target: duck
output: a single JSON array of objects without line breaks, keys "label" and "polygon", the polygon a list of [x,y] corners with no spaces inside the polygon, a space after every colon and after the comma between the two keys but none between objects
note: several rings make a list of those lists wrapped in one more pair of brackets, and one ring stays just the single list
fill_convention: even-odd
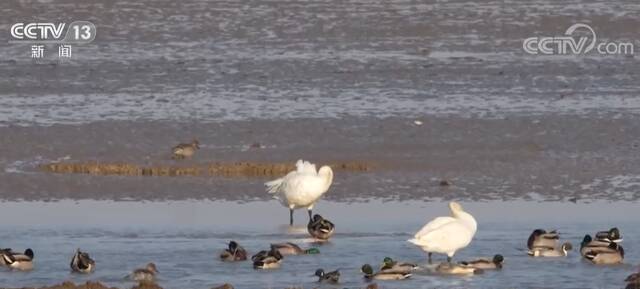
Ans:
[{"label": "duck", "polygon": [[595,264],[607,265],[612,264],[618,264],[623,262],[625,253],[623,247],[618,244],[612,241],[609,245],[610,251],[605,251],[597,252],[595,251],[587,252],[584,257],[588,260]]},{"label": "duck", "polygon": [[200,147],[199,144],[198,140],[194,139],[191,143],[181,143],[177,145],[172,148],[173,155],[172,159],[180,159],[191,158]]},{"label": "duck", "polygon": [[22,254],[13,252],[9,248],[9,251],[2,253],[2,258],[7,267],[17,270],[24,271],[33,270],[33,265],[34,253],[32,249],[28,248]]},{"label": "duck", "polygon": [[442,262],[435,268],[435,272],[445,275],[471,275],[483,273],[483,270],[472,267],[459,265],[460,264],[452,264],[448,262]]},{"label": "duck", "polygon": [[224,261],[232,262],[237,261],[242,261],[247,260],[247,254],[246,250],[235,241],[231,240],[228,245],[228,248],[223,251],[220,255],[220,259]]},{"label": "duck", "polygon": [[279,200],[282,205],[290,209],[290,226],[293,226],[293,216],[294,210],[303,208],[307,209],[310,221],[312,218],[312,211],[315,204],[329,189],[333,180],[333,170],[328,166],[323,166],[316,172],[316,165],[301,159],[296,162],[296,170],[290,172],[283,177],[265,183],[268,193],[272,194],[275,199]]},{"label": "duck", "polygon": [[380,271],[376,273],[373,272],[373,268],[370,264],[366,264],[361,267],[361,272],[364,273],[364,278],[368,280],[403,280],[411,277],[413,274],[406,272],[386,272]]},{"label": "duck", "polygon": [[531,234],[527,242],[528,249],[532,249],[535,247],[544,247],[555,248],[558,246],[559,238],[559,234],[555,230],[548,232],[542,229],[535,229]]},{"label": "duck", "polygon": [[596,233],[595,237],[597,240],[601,240],[607,242],[612,242],[619,243],[623,241],[622,237],[618,228],[614,227],[607,231],[601,231]]},{"label": "duck", "polygon": [[536,257],[565,257],[569,254],[567,253],[573,249],[572,243],[566,242],[559,247],[554,248],[544,247],[535,247],[527,252],[529,256]]},{"label": "duck", "polygon": [[139,268],[134,270],[128,277],[128,279],[141,282],[155,282],[157,275],[159,272],[157,269],[156,265],[153,263],[149,263],[143,268]]},{"label": "duck", "polygon": [[611,242],[607,240],[593,240],[591,236],[587,234],[588,235],[585,235],[581,243],[581,245],[580,252],[583,257],[589,252],[607,252],[616,251],[608,246],[613,242]]},{"label": "duck", "polygon": [[330,272],[326,272],[322,269],[317,269],[314,275],[319,277],[319,278],[318,282],[323,283],[321,282],[331,283],[335,284],[339,282],[340,274],[339,270],[337,270]]},{"label": "duck", "polygon": [[268,251],[264,250],[259,252],[252,257],[253,265],[254,269],[270,269],[279,268],[281,261],[283,257],[277,249],[272,248],[272,249]]},{"label": "duck", "polygon": [[502,269],[504,261],[504,257],[500,254],[496,254],[492,259],[487,259],[483,258],[470,261],[465,261],[459,262],[459,264],[465,266],[474,268],[479,269],[487,270],[490,269]]},{"label": "duck", "polygon": [[429,222],[420,230],[415,234],[413,239],[407,241],[420,247],[424,251],[428,253],[428,258],[430,264],[431,258],[433,252],[447,255],[447,261],[451,263],[452,258],[457,251],[469,245],[473,238],[477,230],[477,223],[474,217],[470,214],[464,211],[463,207],[458,202],[449,202],[449,208],[451,212],[451,216],[438,217]]},{"label": "duck", "polygon": [[294,255],[315,254],[319,254],[320,252],[318,248],[312,247],[307,249],[303,249],[294,243],[288,242],[285,243],[277,243],[271,244],[271,248],[279,251],[281,255]]},{"label": "duck", "polygon": [[384,257],[382,265],[379,271],[384,272],[397,272],[406,273],[410,272],[419,268],[418,265],[410,263],[396,261],[389,257]]},{"label": "duck", "polygon": [[330,221],[317,214],[308,222],[307,229],[310,235],[315,238],[321,240],[328,240],[332,236],[335,231],[335,225]]},{"label": "duck", "polygon": [[90,257],[88,253],[82,251],[78,248],[76,252],[72,258],[70,265],[72,272],[81,273],[90,273],[94,271],[95,267],[95,261]]}]

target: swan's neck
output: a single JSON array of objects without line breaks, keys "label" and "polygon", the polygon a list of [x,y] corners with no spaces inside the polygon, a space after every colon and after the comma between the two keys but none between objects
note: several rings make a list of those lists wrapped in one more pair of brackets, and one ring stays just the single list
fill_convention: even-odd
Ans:
[{"label": "swan's neck", "polygon": [[333,177],[333,173],[330,171],[325,171],[327,172],[323,172],[319,175],[323,178],[325,182],[324,187],[324,191],[327,191],[331,185],[332,183]]},{"label": "swan's neck", "polygon": [[470,214],[463,211],[456,211],[458,212],[453,212],[453,216],[458,219],[465,223],[473,232],[476,232],[477,228],[477,223],[474,217]]}]

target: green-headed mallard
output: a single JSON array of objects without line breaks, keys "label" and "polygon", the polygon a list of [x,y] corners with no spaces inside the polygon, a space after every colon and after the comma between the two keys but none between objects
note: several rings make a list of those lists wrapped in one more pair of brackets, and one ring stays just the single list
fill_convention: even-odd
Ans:
[{"label": "green-headed mallard", "polygon": [[180,159],[191,158],[200,147],[198,141],[194,139],[192,142],[187,144],[183,143],[179,144],[172,148],[173,155],[172,159]]},{"label": "green-headed mallard", "polygon": [[95,268],[95,261],[90,257],[88,253],[82,251],[78,248],[76,252],[72,258],[70,265],[71,271],[79,273],[92,273]]},{"label": "green-headed mallard", "polygon": [[278,268],[283,257],[278,250],[272,248],[270,251],[263,250],[252,256],[253,266],[256,269],[269,269]]},{"label": "green-headed mallard", "polygon": [[612,242],[609,245],[610,251],[603,251],[599,252],[591,251],[586,253],[584,257],[588,260],[595,264],[602,264],[606,265],[611,264],[618,264],[623,262],[624,258],[624,251],[623,247],[616,243]]},{"label": "green-headed mallard", "polygon": [[312,247],[307,249],[303,249],[294,243],[288,242],[284,243],[279,243],[271,244],[271,248],[277,250],[283,255],[295,255],[312,254],[316,254],[320,253],[320,252],[318,248]]},{"label": "green-headed mallard", "polygon": [[7,267],[17,270],[25,271],[33,269],[34,252],[30,248],[25,250],[24,254],[12,252],[10,249],[2,254],[2,258]]},{"label": "green-headed mallard", "polygon": [[335,225],[328,220],[317,214],[309,221],[307,228],[309,233],[313,237],[317,239],[324,240],[328,240],[333,234],[335,230]]},{"label": "green-headed mallard", "polygon": [[374,273],[372,265],[366,264],[361,267],[361,271],[364,275],[365,279],[372,280],[370,279],[381,280],[402,280],[411,277],[412,273],[400,272],[385,272],[379,271],[381,272]]},{"label": "green-headed mallard", "polygon": [[330,272],[326,272],[325,273],[323,269],[317,269],[314,275],[319,277],[319,278],[318,282],[337,283],[339,282],[340,274],[339,270],[337,270]]},{"label": "green-headed mallard", "polygon": [[461,264],[461,265],[478,269],[488,270],[486,269],[500,269],[503,267],[504,257],[499,254],[495,254],[492,260],[483,258],[470,261],[465,261],[458,263]]},{"label": "green-headed mallard", "polygon": [[554,248],[558,247],[559,238],[559,234],[555,230],[548,232],[542,229],[535,229],[531,234],[527,242],[528,249],[532,249],[536,247],[543,247]]},{"label": "green-headed mallard", "polygon": [[479,274],[483,272],[483,270],[457,264],[453,264],[448,262],[443,262],[438,265],[435,269],[436,273],[447,275],[468,275]]},{"label": "green-headed mallard", "polygon": [[563,244],[559,248],[541,247],[535,247],[532,249],[528,251],[528,256],[529,255],[533,257],[565,257],[568,255],[568,251],[571,251],[573,248],[571,244],[567,242]]},{"label": "green-headed mallard", "polygon": [[159,273],[154,263],[149,263],[144,267],[146,268],[139,268],[134,270],[128,277],[128,279],[134,280],[134,281],[155,282],[157,274]]},{"label": "green-headed mallard", "polygon": [[389,257],[384,257],[382,265],[380,269],[380,272],[390,272],[408,273],[414,270],[418,269],[418,265],[410,263],[400,262],[396,261]]},{"label": "green-headed mallard", "polygon": [[236,261],[242,261],[247,260],[247,254],[246,250],[242,247],[235,241],[230,241],[228,245],[228,248],[223,251],[220,255],[220,257],[223,261],[227,261],[231,262]]}]

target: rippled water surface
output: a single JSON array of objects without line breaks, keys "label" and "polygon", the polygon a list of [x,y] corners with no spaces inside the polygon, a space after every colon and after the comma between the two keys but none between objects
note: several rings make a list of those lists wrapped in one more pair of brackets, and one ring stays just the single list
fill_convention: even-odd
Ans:
[{"label": "rippled water surface", "polygon": [[[405,241],[428,219],[447,213],[446,203],[402,202],[335,203],[323,201],[316,210],[337,223],[337,232],[330,242],[319,246],[321,255],[286,257],[280,270],[255,271],[248,262],[230,264],[218,261],[217,254],[231,238],[237,240],[252,253],[267,248],[269,243],[291,241],[306,246],[312,246],[303,226],[286,227],[287,211],[275,202],[255,202],[242,204],[218,202],[122,203],[85,201],[78,202],[62,201],[53,203],[4,203],[0,215],[4,221],[0,235],[2,246],[21,250],[28,245],[36,251],[35,270],[27,273],[0,270],[0,284],[7,286],[47,285],[64,280],[98,280],[117,286],[132,285],[122,278],[132,269],[152,261],[157,264],[160,272],[160,284],[166,288],[208,288],[228,281],[238,288],[283,288],[287,286],[317,287],[313,274],[316,268],[339,269],[342,274],[340,288],[359,288],[365,285],[358,268],[364,263],[376,264],[385,256],[418,263],[427,268],[425,253]],[[639,217],[634,203],[612,203],[572,204],[545,202],[493,202],[489,203],[464,203],[466,209],[475,215],[479,223],[479,230],[472,244],[455,256],[456,260],[501,253],[507,259],[503,270],[470,277],[445,277],[428,274],[426,269],[418,272],[409,280],[397,282],[378,282],[386,288],[621,288],[625,277],[634,271],[640,259],[637,248],[640,244],[640,231],[633,221]],[[574,250],[566,259],[534,259],[527,257],[524,251],[526,239],[531,230],[539,227],[560,230],[562,239],[577,245],[584,234],[617,226],[622,230],[627,257],[624,265],[597,267],[582,261]],[[76,247],[89,251],[97,262],[97,272],[87,276],[71,275],[67,266]],[[594,210],[610,211],[594,220]],[[304,222],[305,214],[298,211],[296,224]],[[445,260],[441,255],[435,260]]]}]

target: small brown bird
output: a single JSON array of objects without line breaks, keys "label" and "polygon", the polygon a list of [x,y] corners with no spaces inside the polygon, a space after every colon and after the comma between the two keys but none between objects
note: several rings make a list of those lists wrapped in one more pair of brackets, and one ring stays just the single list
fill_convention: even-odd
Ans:
[{"label": "small brown bird", "polygon": [[153,263],[149,263],[144,267],[146,268],[140,268],[133,271],[127,278],[135,281],[138,281],[155,282],[156,278],[156,276],[159,272],[156,267],[157,266]]},{"label": "small brown bird", "polygon": [[172,159],[180,159],[191,158],[200,147],[198,141],[194,139],[192,142],[187,144],[183,143],[179,144],[176,146],[172,148],[173,155]]}]

